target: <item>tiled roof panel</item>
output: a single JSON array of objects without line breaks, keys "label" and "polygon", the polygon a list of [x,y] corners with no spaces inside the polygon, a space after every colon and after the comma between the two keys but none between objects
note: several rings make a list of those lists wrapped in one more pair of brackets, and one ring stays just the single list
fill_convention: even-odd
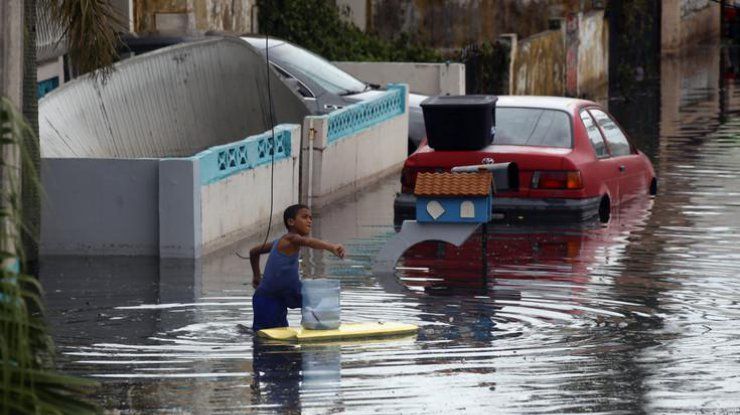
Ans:
[{"label": "tiled roof panel", "polygon": [[420,173],[417,175],[414,193],[417,196],[437,196],[441,197],[464,196],[486,196],[490,193],[492,181],[492,174],[489,172],[479,172],[477,173]]}]

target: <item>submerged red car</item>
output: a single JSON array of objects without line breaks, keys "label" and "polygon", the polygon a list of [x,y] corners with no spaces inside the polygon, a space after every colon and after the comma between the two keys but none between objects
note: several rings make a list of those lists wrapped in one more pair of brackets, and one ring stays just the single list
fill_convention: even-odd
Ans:
[{"label": "submerged red car", "polygon": [[609,220],[611,209],[638,195],[657,193],[657,183],[653,167],[648,157],[637,149],[611,115],[595,102],[570,98],[530,96],[501,96],[495,104],[495,131],[492,144],[476,151],[434,151],[424,140],[419,147],[405,162],[401,176],[402,190],[396,197],[394,207],[396,224],[415,217],[415,198],[413,191],[417,174],[421,172],[449,171],[456,166],[510,162],[518,167],[518,187],[495,193],[493,201],[493,220],[514,221],[532,219],[563,221],[581,221],[597,218],[605,222]]}]

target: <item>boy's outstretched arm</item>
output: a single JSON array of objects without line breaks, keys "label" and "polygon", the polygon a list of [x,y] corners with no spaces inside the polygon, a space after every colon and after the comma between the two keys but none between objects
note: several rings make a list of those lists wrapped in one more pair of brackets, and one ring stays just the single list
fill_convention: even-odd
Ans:
[{"label": "boy's outstretched arm", "polygon": [[335,244],[318,239],[294,234],[291,234],[285,237],[295,245],[309,247],[315,249],[320,249],[329,251],[333,253],[338,257],[343,259],[345,255],[345,248],[340,244]]},{"label": "boy's outstretched arm", "polygon": [[266,243],[264,244],[258,245],[252,248],[249,253],[250,257],[250,262],[253,273],[253,277],[252,284],[254,288],[257,288],[261,280],[261,273],[260,269],[259,264],[260,255],[265,254],[270,252],[273,243]]}]

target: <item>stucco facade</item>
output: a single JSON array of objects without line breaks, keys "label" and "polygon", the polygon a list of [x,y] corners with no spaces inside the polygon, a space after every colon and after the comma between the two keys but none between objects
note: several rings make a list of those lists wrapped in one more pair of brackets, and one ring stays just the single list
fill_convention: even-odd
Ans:
[{"label": "stucco facade", "polygon": [[560,30],[553,30],[544,32],[518,42],[516,51],[514,53],[512,68],[513,73],[511,89],[511,94],[522,95],[563,95],[565,91],[565,80],[566,58],[564,36]]},{"label": "stucco facade", "polygon": [[207,31],[220,31],[238,33],[257,32],[257,13],[256,0],[133,0],[133,21],[134,31],[139,34],[174,35],[178,36],[202,34]]},{"label": "stucco facade", "polygon": [[662,5],[661,28],[661,50],[663,55],[674,55],[679,54],[688,47],[707,41],[718,40],[720,36],[720,8],[719,3],[711,0],[663,0]]},{"label": "stucco facade", "polygon": [[348,19],[363,30],[373,31],[386,38],[393,38],[401,32],[409,33],[426,45],[437,48],[459,48],[467,44],[494,40],[503,33],[516,33],[520,37],[527,37],[548,29],[549,19],[561,17],[566,13],[584,11],[590,11],[593,7],[592,3],[575,0],[384,0],[337,0],[338,5],[350,8]]}]

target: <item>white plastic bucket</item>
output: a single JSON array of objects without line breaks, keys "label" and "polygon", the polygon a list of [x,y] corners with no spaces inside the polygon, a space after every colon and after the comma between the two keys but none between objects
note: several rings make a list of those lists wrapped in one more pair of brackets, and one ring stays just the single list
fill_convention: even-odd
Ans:
[{"label": "white plastic bucket", "polygon": [[302,319],[301,324],[303,328],[325,330],[338,328],[340,324],[340,280],[319,279],[303,280],[301,289],[302,299]]}]

